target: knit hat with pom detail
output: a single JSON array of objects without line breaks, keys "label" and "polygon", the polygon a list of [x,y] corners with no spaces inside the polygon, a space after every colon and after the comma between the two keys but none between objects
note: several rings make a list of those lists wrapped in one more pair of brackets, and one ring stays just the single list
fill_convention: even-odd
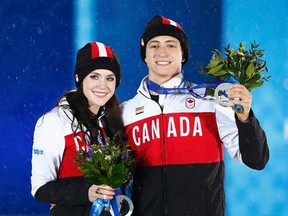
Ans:
[{"label": "knit hat with pom detail", "polygon": [[179,40],[183,51],[183,60],[182,65],[184,65],[188,62],[189,52],[189,42],[188,38],[186,34],[182,28],[178,23],[174,21],[159,15],[155,15],[147,24],[145,29],[142,35],[140,45],[140,52],[141,58],[145,63],[146,52],[146,48],[148,41],[157,36],[161,36],[166,35],[171,36]]},{"label": "knit hat with pom detail", "polygon": [[119,59],[114,51],[111,47],[99,42],[89,42],[85,46],[78,50],[74,74],[75,82],[77,88],[80,86],[86,76],[93,71],[97,69],[106,69],[111,71],[115,74],[116,78],[116,88],[119,85],[122,73],[120,66]]}]

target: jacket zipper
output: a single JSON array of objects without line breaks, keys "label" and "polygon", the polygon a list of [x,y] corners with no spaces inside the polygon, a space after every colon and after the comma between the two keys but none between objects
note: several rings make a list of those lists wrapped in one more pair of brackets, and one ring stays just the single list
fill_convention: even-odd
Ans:
[{"label": "jacket zipper", "polygon": [[[166,151],[165,134],[165,128],[162,128],[161,135],[162,133],[161,140],[162,138],[163,155],[162,159],[163,163],[162,165],[163,185],[164,191],[163,191],[164,209],[164,215],[168,215],[168,204],[167,187],[167,176],[166,159]],[[150,98],[148,99],[155,101],[153,102],[157,103],[160,108],[161,112],[161,122],[163,122],[163,114],[164,106],[159,104],[159,101],[157,102]]]},{"label": "jacket zipper", "polygon": [[[164,207],[164,211],[165,215],[168,215],[168,204],[167,187],[167,176],[166,159],[166,150],[165,133],[165,128],[162,128],[162,139],[163,157],[162,156],[163,164],[163,184],[164,192],[163,190]],[[164,120],[163,116],[163,112],[164,106],[159,105],[161,109],[161,114],[162,122],[164,123],[163,120]],[[162,124],[164,125],[166,124]]]},{"label": "jacket zipper", "polygon": [[[166,150],[165,133],[165,128],[162,128],[162,132],[161,130],[162,136],[161,135],[162,142],[163,154],[162,158],[163,164],[162,163],[163,168],[162,169],[163,180],[163,184],[164,192],[163,190],[164,207],[164,214],[167,215],[168,215],[168,204],[167,187],[167,176],[166,159]],[[161,122],[165,123],[162,121],[164,120],[163,115],[164,106],[159,104],[161,111]],[[163,125],[165,125],[164,123]]]}]

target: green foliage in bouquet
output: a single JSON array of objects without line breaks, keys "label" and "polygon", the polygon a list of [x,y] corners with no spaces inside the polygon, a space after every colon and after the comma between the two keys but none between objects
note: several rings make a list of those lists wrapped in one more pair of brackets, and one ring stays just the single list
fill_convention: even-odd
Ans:
[{"label": "green foliage in bouquet", "polygon": [[92,144],[87,152],[79,150],[76,155],[75,162],[78,166],[78,168],[84,175],[88,182],[98,185],[105,184],[110,186],[114,188],[117,188],[124,184],[129,182],[132,177],[134,158],[132,151],[127,143],[120,141],[117,137],[113,137],[113,139],[107,138],[106,144],[100,145]]},{"label": "green foliage in bouquet", "polygon": [[[213,56],[209,63],[206,67],[200,66],[200,72],[205,74],[214,76],[218,80],[228,80],[230,76],[234,77],[238,82],[246,87],[250,92],[252,88],[259,87],[263,85],[264,81],[268,81],[271,76],[265,76],[264,73],[269,71],[266,66],[266,62],[262,58],[264,54],[264,49],[260,49],[258,44],[254,40],[254,43],[251,43],[251,49],[245,51],[245,42],[240,43],[239,48],[236,50],[230,48],[230,44],[224,47],[225,55],[223,56],[220,51],[216,50],[212,52]],[[214,88],[208,90],[208,94],[212,96],[214,95]]]}]

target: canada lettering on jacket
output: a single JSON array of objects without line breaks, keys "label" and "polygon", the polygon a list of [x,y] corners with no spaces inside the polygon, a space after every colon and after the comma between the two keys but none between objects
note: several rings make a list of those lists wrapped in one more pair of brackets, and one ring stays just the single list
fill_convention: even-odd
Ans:
[{"label": "canada lettering on jacket", "polygon": [[[170,116],[168,119],[167,128],[163,128],[163,130],[166,130],[167,137],[175,137],[198,136],[203,136],[201,121],[199,116],[195,116],[194,121],[189,120],[189,118],[184,116],[176,117]],[[160,121],[158,117],[157,119],[150,120],[152,121],[150,122],[146,122],[142,125],[141,126],[137,125],[132,128],[132,135],[135,145],[140,146],[142,142],[143,144],[150,141],[154,139],[159,139],[161,134],[160,133]]]}]

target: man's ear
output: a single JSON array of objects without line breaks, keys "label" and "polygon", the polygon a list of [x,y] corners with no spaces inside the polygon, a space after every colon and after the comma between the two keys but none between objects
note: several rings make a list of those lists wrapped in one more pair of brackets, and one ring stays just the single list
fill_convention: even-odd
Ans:
[{"label": "man's ear", "polygon": [[183,50],[181,50],[182,52],[182,62],[185,62],[186,60],[184,56],[184,54]]}]

